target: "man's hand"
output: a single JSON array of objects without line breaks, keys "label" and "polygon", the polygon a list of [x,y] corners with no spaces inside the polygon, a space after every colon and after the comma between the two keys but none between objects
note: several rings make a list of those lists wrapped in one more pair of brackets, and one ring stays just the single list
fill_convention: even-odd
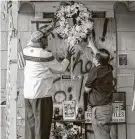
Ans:
[{"label": "man's hand", "polygon": [[52,23],[53,24],[55,28],[59,27],[60,25],[57,18],[55,17],[54,16]]},{"label": "man's hand", "polygon": [[71,47],[69,46],[67,51],[67,55],[66,57],[70,62],[72,55],[76,54],[75,53],[75,50],[73,46]]},{"label": "man's hand", "polygon": [[42,31],[44,33],[51,32],[53,29],[58,27],[59,26],[58,19],[53,19],[51,23],[47,26],[46,25],[42,27],[43,28],[39,30]]},{"label": "man's hand", "polygon": [[59,27],[60,26],[58,22],[58,19],[54,17],[54,18],[51,23],[48,27],[49,28],[52,30],[55,28]]},{"label": "man's hand", "polygon": [[91,48],[94,54],[100,53],[99,52],[94,43],[93,38],[91,35],[89,38],[88,36],[88,42],[89,40],[88,45],[87,47]]}]

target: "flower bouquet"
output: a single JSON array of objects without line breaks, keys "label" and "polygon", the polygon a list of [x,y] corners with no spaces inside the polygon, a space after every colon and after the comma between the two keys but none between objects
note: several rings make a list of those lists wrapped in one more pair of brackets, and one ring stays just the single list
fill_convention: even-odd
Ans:
[{"label": "flower bouquet", "polygon": [[81,127],[73,124],[74,123],[68,123],[67,125],[67,122],[64,126],[64,124],[60,124],[58,122],[56,128],[53,129],[52,132],[53,139],[81,139],[82,137],[81,131]]}]

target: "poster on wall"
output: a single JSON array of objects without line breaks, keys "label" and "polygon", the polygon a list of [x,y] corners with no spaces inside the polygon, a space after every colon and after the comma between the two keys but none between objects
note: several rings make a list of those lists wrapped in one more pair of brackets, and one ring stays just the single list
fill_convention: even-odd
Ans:
[{"label": "poster on wall", "polygon": [[86,111],[85,114],[85,123],[92,123],[91,119],[92,117],[92,112],[90,111]]},{"label": "poster on wall", "polygon": [[76,101],[63,101],[63,119],[66,120],[75,120],[76,118]]},{"label": "poster on wall", "polygon": [[[119,92],[117,93],[113,93],[113,104],[112,102],[113,106],[113,110],[112,123],[125,123],[126,121],[126,103],[125,92]],[[91,120],[92,115],[91,111],[86,111],[85,114],[85,123],[92,123]]]},{"label": "poster on wall", "polygon": [[120,66],[125,65],[127,65],[127,54],[119,54],[119,64]]},{"label": "poster on wall", "polygon": [[113,109],[112,123],[125,123],[126,121],[126,103],[125,92],[117,92],[119,93],[114,93],[113,96],[113,105],[114,111]]}]

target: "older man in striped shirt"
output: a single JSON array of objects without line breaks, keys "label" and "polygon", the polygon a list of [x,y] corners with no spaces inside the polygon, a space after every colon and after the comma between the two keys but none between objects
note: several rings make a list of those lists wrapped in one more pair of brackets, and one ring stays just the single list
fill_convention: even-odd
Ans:
[{"label": "older man in striped shirt", "polygon": [[71,57],[74,53],[74,47],[68,48],[67,55],[67,57],[60,63],[56,60],[52,53],[47,51],[46,49],[48,45],[48,41],[47,37],[50,35],[49,31],[53,29],[55,25],[51,24],[50,26],[43,30],[34,32],[31,36],[30,42],[29,42],[27,47],[23,50],[25,61],[26,59],[26,64],[24,70],[24,96],[25,100],[26,118],[25,138],[28,139],[49,139],[50,132],[52,119],[53,109],[52,97],[49,93],[50,88],[51,89],[53,82],[53,73],[60,73],[64,72],[67,68]]}]

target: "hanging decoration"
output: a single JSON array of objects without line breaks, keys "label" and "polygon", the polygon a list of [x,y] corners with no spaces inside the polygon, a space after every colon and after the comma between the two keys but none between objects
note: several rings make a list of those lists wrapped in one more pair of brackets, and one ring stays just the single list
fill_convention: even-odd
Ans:
[{"label": "hanging decoration", "polygon": [[3,0],[3,4],[4,2],[3,7],[3,21],[6,17],[6,16],[9,12],[12,6],[12,1],[10,0]]},{"label": "hanging decoration", "polygon": [[12,38],[16,37],[17,33],[17,31],[15,27],[14,28],[14,24],[12,10],[13,1],[11,0],[4,0],[3,13],[3,21],[5,18],[9,18],[9,30],[10,28],[9,33],[9,37],[10,35],[9,40],[9,44],[11,40],[11,38]]},{"label": "hanging decoration", "polygon": [[68,43],[68,45],[73,46],[77,44],[85,39],[86,39],[88,34],[92,33],[93,25],[92,14],[83,4],[76,2],[62,2],[60,6],[56,12],[55,17],[56,15],[56,19],[59,25],[56,29],[56,31],[58,35],[61,39],[67,39]]},{"label": "hanging decoration", "polygon": [[10,24],[9,28],[11,29],[10,34],[10,39],[9,37],[10,40],[8,41],[11,41],[11,39],[16,37],[17,35],[17,31],[15,27],[14,26],[13,18],[12,11],[11,9],[9,12],[9,26]]}]

